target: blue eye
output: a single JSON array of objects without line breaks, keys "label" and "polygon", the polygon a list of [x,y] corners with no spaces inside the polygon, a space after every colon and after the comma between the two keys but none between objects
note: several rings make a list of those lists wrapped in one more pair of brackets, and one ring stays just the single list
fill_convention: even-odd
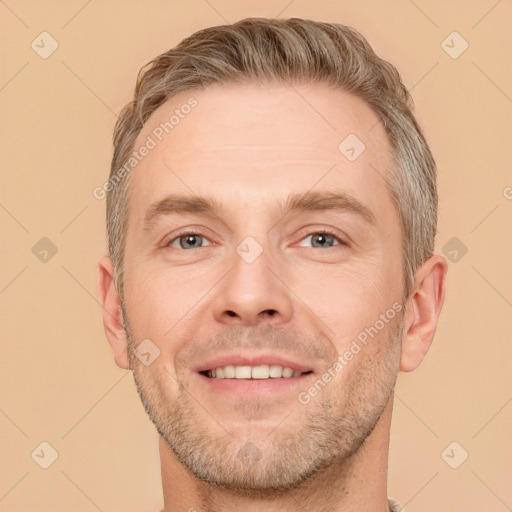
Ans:
[{"label": "blue eye", "polygon": [[[211,244],[206,237],[195,232],[190,232],[186,233],[183,233],[171,240],[166,246],[169,247],[186,250],[201,248]],[[310,239],[313,248],[330,248],[339,245],[345,245],[345,243],[340,237],[333,233],[326,231],[316,231],[303,238],[298,245],[302,247],[311,245],[304,245],[304,241]]]},{"label": "blue eye", "polygon": [[[321,231],[312,233],[304,238],[303,241],[311,237],[311,242],[314,248],[327,248],[332,247],[336,245],[340,245],[344,243],[339,237],[332,233],[325,231]],[[304,245],[298,244],[302,246]]]},{"label": "blue eye", "polygon": [[[203,247],[202,242],[207,241],[205,237],[196,233],[184,233],[170,241],[168,245],[170,247],[174,247],[184,249],[186,250],[191,249]],[[176,247],[175,243],[179,243],[179,247]],[[209,242],[206,244],[209,245]]]}]

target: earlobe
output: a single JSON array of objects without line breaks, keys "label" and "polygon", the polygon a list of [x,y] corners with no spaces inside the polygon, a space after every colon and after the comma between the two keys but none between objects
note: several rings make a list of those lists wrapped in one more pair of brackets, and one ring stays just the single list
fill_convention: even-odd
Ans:
[{"label": "earlobe", "polygon": [[122,313],[121,301],[114,284],[113,271],[113,265],[110,257],[104,256],[98,262],[98,292],[102,310],[103,323],[106,335],[114,354],[115,363],[121,368],[126,370],[130,369],[127,348],[127,340]]},{"label": "earlobe", "polygon": [[406,308],[400,367],[401,371],[411,371],[420,366],[432,343],[437,326],[439,316],[444,302],[446,285],[447,265],[446,259],[440,255],[434,255],[417,269],[413,289],[407,301]]}]

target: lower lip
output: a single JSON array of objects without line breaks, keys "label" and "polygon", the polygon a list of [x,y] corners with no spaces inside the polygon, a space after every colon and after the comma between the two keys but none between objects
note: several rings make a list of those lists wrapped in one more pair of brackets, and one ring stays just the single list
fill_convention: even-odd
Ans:
[{"label": "lower lip", "polygon": [[257,396],[272,395],[277,393],[290,392],[294,391],[298,392],[306,390],[305,382],[312,377],[315,373],[304,374],[298,377],[282,378],[254,379],[212,378],[196,373],[199,378],[214,391],[224,393],[240,396]]}]

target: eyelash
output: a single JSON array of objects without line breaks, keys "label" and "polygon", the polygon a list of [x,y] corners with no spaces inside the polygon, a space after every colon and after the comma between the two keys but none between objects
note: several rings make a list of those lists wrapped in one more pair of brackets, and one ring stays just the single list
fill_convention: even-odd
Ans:
[{"label": "eyelash", "polygon": [[[309,232],[306,236],[301,239],[301,241],[311,236],[316,234],[320,234],[324,235],[331,236],[338,242],[339,242],[339,245],[347,245],[347,244],[344,239],[343,239],[336,233],[335,232],[325,228]],[[332,247],[327,247],[330,248],[336,247],[334,246]]]},{"label": "eyelash", "polygon": [[[344,239],[343,239],[336,233],[328,229],[324,228],[323,229],[315,230],[310,232],[300,240],[302,241],[311,236],[319,234],[331,236],[341,245],[347,245]],[[175,241],[187,236],[192,235],[197,235],[203,238],[208,239],[208,237],[199,231],[195,230],[189,230],[191,231],[186,231],[179,234],[173,238],[167,243],[165,244],[165,248],[169,248]],[[327,247],[332,248],[337,246]],[[185,248],[180,250],[186,250]],[[203,248],[202,246],[198,249]]]}]

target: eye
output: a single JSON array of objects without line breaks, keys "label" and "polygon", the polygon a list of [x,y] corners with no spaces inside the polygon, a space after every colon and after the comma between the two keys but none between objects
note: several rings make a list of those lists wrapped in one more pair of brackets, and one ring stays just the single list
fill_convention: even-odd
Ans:
[{"label": "eye", "polygon": [[324,230],[312,233],[304,238],[298,246],[304,246],[302,242],[308,239],[311,239],[311,242],[314,248],[328,248],[332,247],[336,245],[343,245],[345,244],[343,240],[335,234],[328,231],[322,231]]},{"label": "eye", "polygon": [[188,233],[184,233],[173,239],[166,246],[170,247],[188,250],[188,249],[192,249],[204,247],[203,242],[207,242],[206,246],[210,244],[205,237],[197,233],[190,232]]}]

